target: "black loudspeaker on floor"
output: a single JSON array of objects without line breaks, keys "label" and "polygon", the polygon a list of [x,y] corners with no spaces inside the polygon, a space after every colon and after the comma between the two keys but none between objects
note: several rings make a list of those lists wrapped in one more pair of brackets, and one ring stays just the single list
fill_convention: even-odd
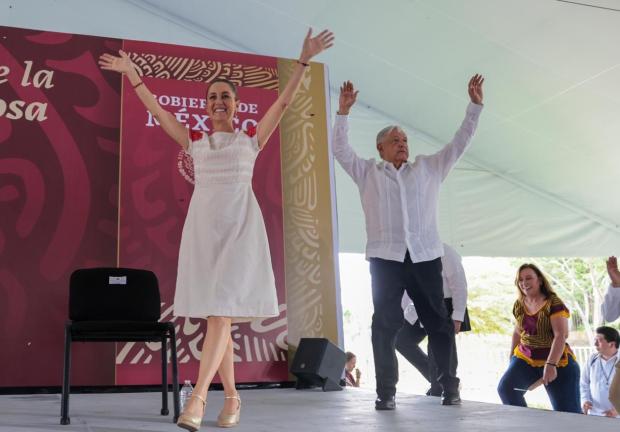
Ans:
[{"label": "black loudspeaker on floor", "polygon": [[290,372],[297,377],[296,389],[302,389],[320,387],[325,391],[343,390],[339,383],[343,373],[346,360],[345,352],[325,338],[302,338],[300,342],[291,367]]}]

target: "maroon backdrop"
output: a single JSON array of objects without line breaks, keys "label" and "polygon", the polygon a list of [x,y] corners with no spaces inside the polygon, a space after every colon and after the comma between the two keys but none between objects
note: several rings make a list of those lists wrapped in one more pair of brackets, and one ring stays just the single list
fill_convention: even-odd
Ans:
[{"label": "maroon backdrop", "polygon": [[[191,192],[191,163],[154,123],[128,86],[121,91],[121,75],[99,70],[96,61],[100,54],[119,50],[122,40],[0,27],[0,242],[0,387],[60,385],[62,373],[63,327],[68,313],[68,277],[75,268],[95,266],[133,266],[151,269],[159,276],[162,294],[162,320],[174,320],[181,335],[178,346],[182,379],[193,378],[197,369],[197,356],[202,342],[200,321],[172,317],[172,304],[180,232]],[[239,382],[287,380],[282,215],[279,139],[277,132],[259,158],[253,185],[265,217],[281,309],[280,317],[234,327],[236,370]],[[74,344],[72,385],[146,384],[159,382],[159,344],[88,344]],[[276,59],[195,48],[125,41],[126,51],[208,59],[213,62],[276,68]],[[204,83],[164,78],[143,78],[155,94],[203,98]],[[242,101],[257,106],[239,114],[239,123],[258,120],[277,95],[275,88],[240,87]],[[199,107],[187,107],[189,127],[205,130],[210,127]],[[167,107],[174,112],[180,107]]]},{"label": "maroon backdrop", "polygon": [[[101,53],[116,49],[122,44],[120,40],[42,32],[1,27],[0,52],[0,191],[0,347],[0,386],[35,386],[59,385],[62,375],[63,324],[68,314],[67,279],[72,270],[78,267],[116,264],[117,228],[118,152],[120,105],[120,77],[102,73],[95,60]],[[74,355],[75,365],[73,384],[110,384],[114,378],[114,347],[110,345],[76,345]],[[40,104],[39,115],[29,120],[23,113],[28,111],[9,108],[22,100],[25,106]],[[40,81],[46,74],[49,78],[44,84]]]}]

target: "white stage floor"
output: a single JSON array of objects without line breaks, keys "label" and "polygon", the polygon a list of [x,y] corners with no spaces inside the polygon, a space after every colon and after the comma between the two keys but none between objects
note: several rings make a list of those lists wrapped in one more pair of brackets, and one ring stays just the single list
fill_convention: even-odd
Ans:
[{"label": "white stage floor", "polygon": [[[522,431],[600,432],[620,430],[620,419],[611,419],[466,401],[460,406],[440,406],[439,398],[415,395],[397,394],[397,410],[378,412],[374,410],[374,392],[361,389],[347,389],[343,391],[325,393],[319,390],[271,389],[239,391],[243,401],[240,425],[233,430],[259,432],[287,431],[302,432],[327,431],[344,432],[359,431],[370,432],[413,431],[417,432],[500,431]],[[172,414],[166,417],[159,415],[161,394],[156,392],[140,393],[72,394],[70,401],[71,425],[60,426],[60,394],[6,395],[0,396],[0,431],[81,431],[100,432],[163,431],[183,431],[172,423]],[[209,402],[201,430],[217,430],[215,420],[223,402],[223,391],[211,391],[209,395]]]}]

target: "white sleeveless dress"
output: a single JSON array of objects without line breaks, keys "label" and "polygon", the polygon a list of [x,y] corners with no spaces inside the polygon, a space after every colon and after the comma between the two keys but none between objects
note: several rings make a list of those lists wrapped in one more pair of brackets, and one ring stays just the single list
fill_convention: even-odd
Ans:
[{"label": "white sleeveless dress", "polygon": [[235,322],[279,315],[278,304],[267,236],[262,214],[252,188],[252,177],[256,158],[259,150],[256,136],[251,138],[242,131],[233,133],[217,132],[190,143],[187,152],[193,157],[195,185],[182,233],[174,305],[174,316],[204,318],[211,316],[232,317]]}]

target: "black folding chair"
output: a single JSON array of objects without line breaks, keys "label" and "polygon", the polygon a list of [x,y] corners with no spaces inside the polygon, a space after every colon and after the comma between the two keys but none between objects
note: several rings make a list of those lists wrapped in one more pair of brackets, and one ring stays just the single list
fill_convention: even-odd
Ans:
[{"label": "black folding chair", "polygon": [[179,408],[178,371],[175,330],[172,322],[160,322],[160,296],[157,277],[152,271],[123,268],[93,268],[75,270],[70,279],[69,308],[69,320],[65,326],[64,366],[61,411],[61,425],[70,424],[69,409],[71,355],[71,345],[73,341],[106,342],[154,342],[158,341],[162,343],[162,402],[161,415],[168,415],[167,352],[167,342],[170,340],[173,386],[174,423],[179,417]]}]

